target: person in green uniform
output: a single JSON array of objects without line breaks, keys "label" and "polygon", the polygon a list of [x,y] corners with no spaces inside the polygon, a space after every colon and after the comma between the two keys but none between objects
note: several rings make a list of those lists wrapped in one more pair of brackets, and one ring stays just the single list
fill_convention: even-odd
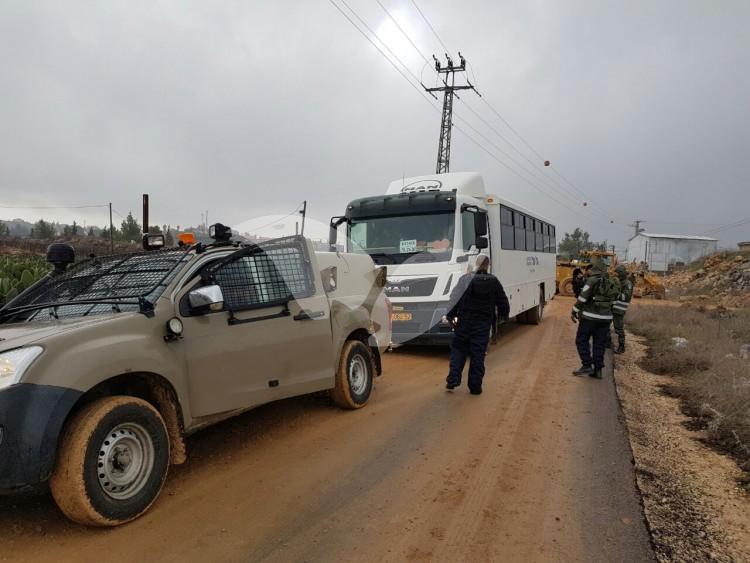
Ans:
[{"label": "person in green uniform", "polygon": [[629,277],[626,269],[624,265],[618,265],[615,270],[621,286],[621,293],[618,299],[614,301],[612,305],[613,323],[615,332],[618,338],[618,346],[614,353],[621,354],[625,352],[625,342],[624,319],[633,295],[633,284]]}]

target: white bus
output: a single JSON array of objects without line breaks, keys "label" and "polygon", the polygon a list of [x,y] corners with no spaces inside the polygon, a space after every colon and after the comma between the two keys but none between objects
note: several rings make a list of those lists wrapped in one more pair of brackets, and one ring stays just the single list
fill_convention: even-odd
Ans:
[{"label": "white bus", "polygon": [[369,254],[376,264],[388,266],[386,293],[393,305],[393,344],[449,344],[452,329],[444,320],[451,291],[462,274],[471,271],[480,253],[491,258],[491,270],[500,280],[510,301],[510,316],[521,322],[537,324],[541,321],[545,305],[555,294],[556,249],[554,225],[542,217],[496,195],[487,195],[482,177],[477,173],[449,173],[400,179],[391,183],[386,194],[358,199],[349,203],[344,216],[332,218],[330,243],[335,249],[337,229],[342,223],[346,224],[346,251]]}]

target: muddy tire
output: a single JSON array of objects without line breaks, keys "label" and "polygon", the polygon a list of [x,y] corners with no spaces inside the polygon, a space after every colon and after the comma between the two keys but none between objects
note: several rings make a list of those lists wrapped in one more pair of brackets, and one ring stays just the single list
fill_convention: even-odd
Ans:
[{"label": "muddy tire", "polygon": [[148,510],[160,493],[167,473],[170,456],[170,446],[167,430],[159,412],[144,400],[126,396],[116,396],[99,399],[86,406],[67,423],[60,442],[57,464],[50,481],[51,491],[56,503],[66,516],[77,523],[93,526],[116,526],[135,519]]},{"label": "muddy tire", "polygon": [[344,345],[335,378],[335,386],[332,392],[332,398],[336,405],[345,409],[357,409],[363,407],[368,402],[372,389],[375,370],[375,363],[369,347],[359,340],[349,340]]},{"label": "muddy tire", "polygon": [[543,317],[545,303],[544,294],[542,290],[540,292],[539,304],[535,307],[527,311],[526,312],[526,318],[525,322],[528,324],[535,325],[539,325]]},{"label": "muddy tire", "polygon": [[565,278],[559,285],[559,293],[564,296],[574,296],[573,283],[573,278]]}]

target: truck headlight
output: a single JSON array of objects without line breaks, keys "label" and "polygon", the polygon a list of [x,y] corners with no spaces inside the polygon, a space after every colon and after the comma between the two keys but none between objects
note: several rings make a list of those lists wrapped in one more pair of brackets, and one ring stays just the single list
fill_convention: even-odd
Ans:
[{"label": "truck headlight", "polygon": [[37,346],[31,346],[0,353],[0,389],[13,385],[19,382],[26,370],[31,364],[42,352],[44,348]]}]

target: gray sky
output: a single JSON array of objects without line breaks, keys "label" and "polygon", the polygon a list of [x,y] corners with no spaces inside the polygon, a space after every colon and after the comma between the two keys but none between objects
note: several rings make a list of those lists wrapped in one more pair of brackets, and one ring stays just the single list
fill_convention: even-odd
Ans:
[{"label": "gray sky", "polygon": [[[342,211],[349,199],[382,193],[392,178],[434,172],[440,116],[326,0],[259,2],[149,1],[97,2],[5,0],[0,11],[0,205],[79,205],[112,201],[118,213],[139,212],[141,192],[151,193],[153,220],[183,225],[199,223],[201,211],[208,209],[211,219],[233,224],[258,215],[288,212],[307,198],[311,216],[323,220]],[[481,171],[490,190],[550,217],[562,232],[581,224],[597,240],[606,238],[623,247],[632,219],[645,219],[648,231],[697,234],[750,215],[750,177],[746,154],[750,146],[749,1],[466,1],[417,0],[448,48],[465,53],[484,98],[554,166],[589,197],[562,195],[536,179],[537,189],[507,170],[456,130],[453,136],[451,169]],[[432,84],[434,76],[374,0],[346,0],[419,77]],[[409,0],[381,0],[427,56],[442,49]],[[105,211],[28,211],[0,208],[0,218],[22,217],[105,223]],[[539,161],[473,93],[461,97],[538,166]],[[456,112],[527,168],[533,168],[457,101]],[[724,244],[750,239],[750,223],[718,234]],[[521,174],[522,170],[471,130],[470,134]],[[548,169],[536,172],[560,191],[561,178]]]}]

